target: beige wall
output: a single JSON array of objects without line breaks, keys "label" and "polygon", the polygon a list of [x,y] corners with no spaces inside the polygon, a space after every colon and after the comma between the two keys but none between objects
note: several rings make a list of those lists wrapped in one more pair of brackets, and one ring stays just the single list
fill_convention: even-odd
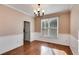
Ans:
[{"label": "beige wall", "polygon": [[33,31],[37,32],[40,32],[41,30],[41,18],[39,17],[35,17],[34,24],[35,30]]},{"label": "beige wall", "polygon": [[79,5],[75,5],[75,7],[74,5],[71,11],[71,33],[74,37],[78,39],[79,26]]},{"label": "beige wall", "polygon": [[[0,5],[0,36],[13,35],[19,34],[23,33],[23,21],[31,20],[32,18],[26,15],[24,15],[24,14],[10,8],[6,6],[2,5]],[[31,27],[32,27],[32,26],[31,25]]]},{"label": "beige wall", "polygon": [[70,33],[70,12],[66,12],[68,13],[61,14],[59,17],[59,33],[62,33],[65,34],[63,33],[68,34]]},{"label": "beige wall", "polygon": [[[35,32],[40,32],[41,29],[41,19],[45,19],[45,18],[59,17],[59,33],[65,33],[65,34],[70,34],[70,11],[57,12],[59,13],[49,14],[44,16],[44,17],[37,17],[35,18]],[[41,19],[40,18],[41,18]]]}]

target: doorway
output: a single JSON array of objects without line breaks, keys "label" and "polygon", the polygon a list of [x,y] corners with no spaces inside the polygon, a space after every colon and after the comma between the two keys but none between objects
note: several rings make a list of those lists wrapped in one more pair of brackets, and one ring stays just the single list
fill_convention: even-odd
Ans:
[{"label": "doorway", "polygon": [[26,42],[30,42],[30,22],[26,21],[24,21],[24,44]]}]

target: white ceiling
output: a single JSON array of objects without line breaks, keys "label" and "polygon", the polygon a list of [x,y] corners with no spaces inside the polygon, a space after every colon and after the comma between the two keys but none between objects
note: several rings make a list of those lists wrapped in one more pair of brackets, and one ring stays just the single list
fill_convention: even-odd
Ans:
[{"label": "white ceiling", "polygon": [[[41,4],[41,7],[44,11],[45,9],[45,14],[55,13],[58,12],[62,11],[69,10],[71,9],[73,5],[69,4]],[[34,15],[33,11],[37,6],[33,4],[9,4],[10,7],[11,5],[11,7],[21,11],[26,14],[31,16],[35,16]]]}]

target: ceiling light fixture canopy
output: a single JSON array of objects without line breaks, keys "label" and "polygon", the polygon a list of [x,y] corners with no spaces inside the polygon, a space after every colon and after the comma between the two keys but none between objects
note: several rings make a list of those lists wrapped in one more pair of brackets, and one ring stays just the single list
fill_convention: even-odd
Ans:
[{"label": "ceiling light fixture canopy", "polygon": [[35,16],[44,16],[44,10],[42,10],[42,7],[41,9],[40,4],[38,4],[38,6],[34,11]]}]

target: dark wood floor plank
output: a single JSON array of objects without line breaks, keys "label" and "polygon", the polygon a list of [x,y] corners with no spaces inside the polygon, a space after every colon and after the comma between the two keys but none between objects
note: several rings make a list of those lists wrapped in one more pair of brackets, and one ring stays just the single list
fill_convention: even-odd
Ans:
[{"label": "dark wood floor plank", "polygon": [[1,55],[40,55],[41,53],[41,46],[43,46],[53,49],[53,48],[56,49],[64,51],[68,54],[66,55],[72,55],[72,53],[69,47],[70,46],[66,46],[57,44],[51,43],[40,41],[32,41],[34,42],[29,43],[31,42],[24,42],[26,43],[22,46],[7,52]]}]

